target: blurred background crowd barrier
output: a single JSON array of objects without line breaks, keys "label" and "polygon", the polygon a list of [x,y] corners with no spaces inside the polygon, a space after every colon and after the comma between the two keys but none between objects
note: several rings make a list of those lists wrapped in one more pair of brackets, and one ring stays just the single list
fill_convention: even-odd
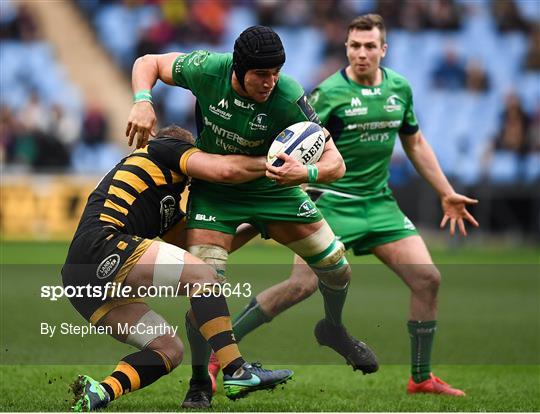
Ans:
[{"label": "blurred background crowd barrier", "polygon": [[[389,50],[383,63],[407,77],[413,86],[416,114],[445,171],[458,190],[482,200],[474,212],[482,225],[481,234],[492,236],[511,234],[514,239],[536,243],[540,240],[540,6],[539,0],[225,0],[200,1],[194,0],[79,0],[55,2],[0,0],[0,144],[1,191],[0,228],[4,238],[70,238],[88,194],[102,175],[130,150],[123,136],[131,102],[130,73],[134,60],[143,54],[202,49],[231,52],[235,37],[245,28],[254,24],[271,25],[281,36],[288,56],[284,71],[297,79],[309,93],[321,80],[346,65],[344,44],[348,22],[357,15],[374,11],[384,16],[387,25]],[[421,227],[435,227],[440,219],[438,200],[431,190],[419,179],[398,144],[391,165],[391,184],[405,212]],[[174,122],[195,132],[194,99],[189,91],[158,84],[153,90],[155,106],[161,125]]]}]

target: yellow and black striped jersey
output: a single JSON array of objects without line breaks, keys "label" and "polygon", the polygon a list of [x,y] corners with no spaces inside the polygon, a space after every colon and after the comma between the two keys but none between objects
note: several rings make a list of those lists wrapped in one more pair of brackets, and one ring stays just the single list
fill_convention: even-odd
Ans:
[{"label": "yellow and black striped jersey", "polygon": [[151,239],[162,235],[183,217],[180,207],[180,197],[187,183],[186,168],[188,158],[199,150],[191,144],[179,139],[167,137],[160,137],[150,141],[146,147],[136,150],[118,163],[101,181],[89,197],[75,236],[98,226],[113,226],[121,232]]}]

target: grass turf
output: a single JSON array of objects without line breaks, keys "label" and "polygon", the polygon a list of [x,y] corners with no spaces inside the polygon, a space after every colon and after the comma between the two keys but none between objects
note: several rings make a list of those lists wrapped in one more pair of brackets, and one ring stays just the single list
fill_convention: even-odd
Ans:
[{"label": "grass turf", "polygon": [[[385,366],[376,375],[364,376],[344,366],[291,366],[295,371],[296,379],[272,392],[262,391],[250,395],[244,399],[231,403],[220,390],[213,400],[213,410],[226,412],[243,411],[269,412],[336,411],[352,412],[361,411],[409,411],[438,412],[473,411],[534,412],[540,409],[540,398],[538,388],[539,368],[528,366],[438,366],[437,373],[442,377],[463,388],[467,393],[466,398],[428,395],[406,395],[405,390],[408,367],[396,365]],[[69,382],[79,373],[83,372],[99,378],[108,374],[111,367],[97,366],[11,366],[2,368],[1,411],[66,411],[72,398],[68,391]],[[188,385],[189,369],[183,366],[144,390],[124,396],[110,405],[106,411],[178,411]]]},{"label": "grass turf", "polygon": [[[449,274],[441,290],[441,321],[434,352],[434,373],[468,393],[465,399],[427,395],[408,396],[405,392],[408,375],[408,343],[404,326],[408,296],[406,290],[397,279],[388,274],[372,276],[360,274],[375,272],[375,267],[361,267],[345,310],[347,324],[356,335],[359,329],[375,348],[381,360],[381,371],[374,375],[363,376],[347,367],[327,349],[314,346],[311,330],[322,311],[320,298],[312,298],[246,338],[241,346],[248,358],[289,366],[295,370],[295,380],[272,393],[259,392],[237,402],[230,402],[220,393],[215,397],[214,410],[222,411],[540,411],[540,382],[538,312],[538,278],[520,277],[520,267],[497,266],[458,270],[443,267],[443,275]],[[69,406],[68,384],[78,373],[86,373],[98,379],[109,374],[114,365],[76,365],[65,363],[39,366],[39,357],[32,358],[32,347],[40,346],[39,335],[34,339],[28,330],[15,328],[57,314],[81,322],[67,301],[46,305],[26,294],[32,281],[27,280],[14,286],[3,285],[2,314],[3,345],[18,338],[18,343],[31,342],[21,363],[0,366],[0,411],[66,411]],[[109,411],[178,411],[189,381],[189,368],[184,365],[146,390],[124,397],[110,406]],[[432,252],[435,262],[461,264],[487,263],[492,264],[525,263],[538,264],[538,249],[467,250],[459,248],[452,251],[436,249]],[[19,243],[2,244],[1,263],[62,263],[67,250],[67,243]],[[291,256],[284,248],[251,244],[232,256],[231,263],[289,263]],[[86,341],[71,337],[72,355],[93,350],[112,353],[117,359],[131,351],[109,338],[91,337]],[[254,292],[281,280],[289,269],[284,267],[282,272],[254,282]],[[159,302],[155,308],[169,320],[180,312]],[[349,257],[352,263],[375,263],[373,257]],[[294,365],[303,355],[319,364]],[[246,299],[230,303],[233,313],[245,304]],[[41,356],[54,351],[49,343],[43,346]],[[496,269],[505,269],[499,277],[490,277]],[[6,321],[6,314],[15,321],[13,327]],[[288,359],[280,356],[295,353],[297,357]],[[61,343],[57,348],[59,353],[64,351]],[[179,331],[184,342],[183,326]]]}]

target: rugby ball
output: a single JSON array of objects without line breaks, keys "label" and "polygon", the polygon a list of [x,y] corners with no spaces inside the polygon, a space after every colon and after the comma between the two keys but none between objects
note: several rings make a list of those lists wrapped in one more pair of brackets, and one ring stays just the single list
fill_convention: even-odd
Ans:
[{"label": "rugby ball", "polygon": [[307,121],[294,124],[283,130],[274,140],[269,149],[267,156],[267,161],[273,166],[279,167],[285,162],[275,156],[280,153],[284,153],[305,165],[314,163],[318,161],[323,153],[325,142],[325,135],[321,126],[312,122]]}]

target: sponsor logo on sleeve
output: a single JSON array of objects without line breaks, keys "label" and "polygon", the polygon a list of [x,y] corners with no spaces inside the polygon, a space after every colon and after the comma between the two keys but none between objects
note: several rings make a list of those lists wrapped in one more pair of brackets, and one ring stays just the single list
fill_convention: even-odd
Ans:
[{"label": "sponsor logo on sleeve", "polygon": [[185,60],[188,55],[186,54],[179,56],[176,60],[174,66],[174,70],[175,74],[177,74],[181,72],[183,67],[183,64]]},{"label": "sponsor logo on sleeve", "polygon": [[118,267],[120,263],[120,256],[117,254],[111,254],[102,261],[97,268],[96,275],[98,279],[104,279],[108,277],[114,273]]},{"label": "sponsor logo on sleeve", "polygon": [[194,53],[193,53],[191,57],[188,62],[189,64],[193,64],[195,66],[199,66],[208,58],[209,54],[209,52],[205,51],[198,51]]},{"label": "sponsor logo on sleeve", "polygon": [[172,195],[168,195],[162,199],[160,203],[161,228],[161,232],[164,232],[170,225],[175,215],[176,201]]},{"label": "sponsor logo on sleeve", "polygon": [[320,121],[316,113],[308,101],[306,95],[304,95],[296,102],[302,111],[309,121],[319,124],[320,124]]}]

